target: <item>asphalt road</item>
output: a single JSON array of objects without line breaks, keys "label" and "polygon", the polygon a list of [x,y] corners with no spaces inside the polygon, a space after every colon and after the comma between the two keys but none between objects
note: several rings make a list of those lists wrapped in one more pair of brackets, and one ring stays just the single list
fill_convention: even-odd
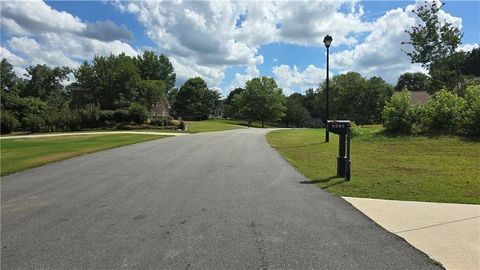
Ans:
[{"label": "asphalt road", "polygon": [[242,129],[232,131],[208,133],[162,139],[109,150],[47,165],[3,178],[1,184],[1,269],[35,268],[40,269],[271,269],[437,269],[441,268],[425,255],[400,238],[384,230],[341,198],[327,193],[314,185],[301,183],[307,180],[275,152],[264,139],[265,129]]}]

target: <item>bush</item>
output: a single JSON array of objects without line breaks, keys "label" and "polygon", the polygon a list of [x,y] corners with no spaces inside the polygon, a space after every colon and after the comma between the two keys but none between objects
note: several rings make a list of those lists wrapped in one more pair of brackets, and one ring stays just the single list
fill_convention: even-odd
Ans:
[{"label": "bush", "polygon": [[452,133],[458,133],[459,128],[461,128],[463,123],[463,116],[466,104],[464,99],[447,90],[441,90],[429,99],[425,108],[425,127],[431,132],[444,131]]},{"label": "bush", "polygon": [[18,118],[22,118],[28,115],[34,114],[37,115],[44,115],[48,109],[48,105],[46,102],[42,101],[38,98],[34,97],[26,97],[22,98],[10,93],[2,92],[1,96],[2,100],[1,105],[3,110],[7,110],[14,114]]},{"label": "bush", "polygon": [[154,117],[156,118],[152,118],[150,122],[150,125],[157,126],[165,127],[166,126],[172,126],[173,124],[168,118],[164,117]]},{"label": "bush", "polygon": [[461,134],[470,135],[480,136],[480,85],[472,85],[467,87],[465,99],[466,105],[465,103],[465,108],[463,118],[464,124],[461,130]]},{"label": "bush", "polygon": [[139,104],[133,104],[129,107],[128,112],[129,116],[129,120],[139,124],[141,124],[145,122],[148,116],[148,111],[143,105]]},{"label": "bush", "polygon": [[355,137],[363,135],[368,133],[367,130],[357,125],[353,122],[351,122],[351,127],[350,125],[351,132],[351,134],[350,132],[352,138]]},{"label": "bush", "polygon": [[107,122],[115,121],[115,111],[111,110],[103,110],[99,112],[99,120],[103,122]]},{"label": "bush", "polygon": [[187,129],[187,125],[185,121],[181,120],[179,122],[178,128],[182,130],[186,130]]},{"label": "bush", "polygon": [[384,123],[383,124],[387,131],[391,132],[410,133],[417,117],[415,108],[410,104],[410,93],[406,89],[402,91],[395,93],[386,104],[383,110],[382,115]]},{"label": "bush", "polygon": [[126,110],[120,109],[118,109],[114,111],[113,117],[114,121],[119,122],[117,123],[129,121],[129,112]]},{"label": "bush", "polygon": [[91,104],[87,104],[84,109],[77,111],[79,112],[80,120],[80,126],[83,128],[91,128],[96,127],[99,121],[100,117],[100,112],[99,107],[96,106]]},{"label": "bush", "polygon": [[1,134],[5,134],[10,133],[20,126],[20,124],[19,122],[13,114],[7,111],[1,111],[0,115],[1,121]]},{"label": "bush", "polygon": [[44,119],[37,115],[27,115],[26,117],[22,118],[22,128],[25,130],[32,132],[37,132],[43,130],[46,126]]}]

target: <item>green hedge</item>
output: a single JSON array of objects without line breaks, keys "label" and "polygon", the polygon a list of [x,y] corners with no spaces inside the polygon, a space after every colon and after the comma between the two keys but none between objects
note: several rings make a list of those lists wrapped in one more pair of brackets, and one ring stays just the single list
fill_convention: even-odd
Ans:
[{"label": "green hedge", "polygon": [[385,106],[382,114],[384,126],[388,132],[408,134],[411,133],[438,133],[479,136],[480,134],[480,85],[472,85],[467,88],[465,97],[461,97],[447,90],[442,90],[433,95],[426,104],[413,106],[410,102],[410,93],[406,90],[401,91],[394,94]]}]

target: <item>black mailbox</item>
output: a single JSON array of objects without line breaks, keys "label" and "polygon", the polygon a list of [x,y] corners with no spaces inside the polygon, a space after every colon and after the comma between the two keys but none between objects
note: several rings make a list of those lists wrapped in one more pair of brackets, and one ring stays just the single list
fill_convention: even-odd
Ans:
[{"label": "black mailbox", "polygon": [[339,135],[339,154],[337,158],[337,176],[341,177],[345,177],[346,180],[350,180],[350,137],[351,139],[350,130],[351,122],[348,120],[328,120],[327,125],[328,131]]}]

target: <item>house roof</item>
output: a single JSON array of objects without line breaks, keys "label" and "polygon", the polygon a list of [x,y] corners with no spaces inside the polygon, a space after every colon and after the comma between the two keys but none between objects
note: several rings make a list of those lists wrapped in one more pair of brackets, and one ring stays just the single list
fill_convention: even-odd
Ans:
[{"label": "house roof", "polygon": [[426,91],[411,91],[410,94],[411,94],[410,99],[411,104],[415,105],[416,104],[426,104],[430,96]]}]

